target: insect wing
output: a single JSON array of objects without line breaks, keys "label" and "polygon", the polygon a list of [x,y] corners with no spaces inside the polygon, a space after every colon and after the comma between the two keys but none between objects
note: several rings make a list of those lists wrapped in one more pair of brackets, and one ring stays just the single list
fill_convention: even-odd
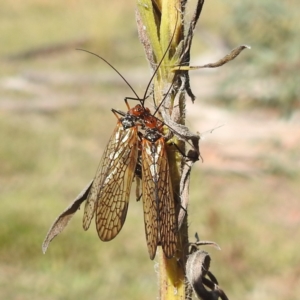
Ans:
[{"label": "insect wing", "polygon": [[157,149],[161,149],[158,162],[158,171],[161,177],[158,181],[158,197],[160,198],[159,205],[159,218],[160,224],[159,228],[160,236],[160,241],[164,252],[167,258],[173,257],[176,251],[177,237],[178,232],[175,206],[173,192],[170,175],[169,164],[165,147],[165,142],[163,138],[160,138],[156,143]]},{"label": "insect wing", "polygon": [[176,250],[177,234],[177,227],[174,200],[169,171],[169,167],[166,150],[165,149],[165,143],[163,138],[160,138],[154,143],[143,138],[142,166],[143,182],[142,189],[144,210],[145,230],[149,254],[151,259],[155,257],[157,245],[160,242],[166,257],[170,258],[174,256]]},{"label": "insect wing", "polygon": [[[149,254],[151,259],[154,259],[158,243],[158,209],[157,198],[155,195],[157,188],[156,180],[157,174],[156,170],[152,171],[153,169],[157,167],[157,164],[152,162],[156,159],[155,155],[152,143],[145,139],[143,139],[142,142],[142,193],[143,203],[144,217],[145,231],[148,249]],[[153,179],[153,175],[155,176]]]},{"label": "insect wing", "polygon": [[104,184],[100,202],[98,202],[96,214],[96,226],[100,239],[104,241],[108,241],[114,238],[120,231],[124,223],[126,218],[130,193],[132,183],[135,172],[138,152],[138,142],[137,127],[133,127],[125,130],[126,134],[122,138],[122,142],[119,148],[114,149],[114,158],[117,162],[114,163],[115,167],[109,172]]},{"label": "insect wing", "polygon": [[103,186],[103,182],[107,174],[109,169],[112,164],[112,162],[109,157],[109,151],[117,141],[116,140],[116,136],[120,135],[121,125],[119,121],[110,139],[104,152],[100,162],[92,185],[85,204],[83,220],[83,226],[84,230],[88,229],[95,212],[96,203],[98,199],[98,195],[102,186]]},{"label": "insect wing", "polygon": [[83,228],[87,231],[96,210],[96,226],[98,234],[101,240],[108,241],[114,238],[122,228],[126,217],[128,206],[129,196],[137,160],[138,148],[138,141],[137,128],[134,126],[125,130],[119,121],[116,128],[107,145],[100,163],[92,186],[86,202],[83,221]]}]

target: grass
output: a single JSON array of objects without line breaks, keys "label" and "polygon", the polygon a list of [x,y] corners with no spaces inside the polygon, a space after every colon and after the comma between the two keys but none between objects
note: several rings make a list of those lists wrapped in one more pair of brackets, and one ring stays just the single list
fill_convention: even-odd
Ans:
[{"label": "grass", "polygon": [[[71,201],[94,175],[103,150],[116,122],[109,108],[125,109],[122,99],[130,93],[118,77],[99,61],[82,53],[71,51],[26,60],[4,61],[0,73],[0,124],[1,132],[0,155],[1,159],[0,178],[1,194],[0,225],[0,299],[154,299],[157,294],[157,281],[154,262],[148,259],[143,226],[142,204],[131,199],[127,220],[119,236],[109,243],[100,242],[93,227],[86,233],[81,228],[82,210],[78,212],[63,234],[52,243],[46,255],[41,253],[41,244],[50,225],[54,219]],[[297,167],[298,149],[284,147],[279,138],[271,140],[257,158],[258,173],[234,173],[222,168],[215,170],[198,163],[193,170],[189,221],[191,241],[196,230],[202,239],[216,241],[222,248],[222,252],[206,247],[212,258],[211,269],[230,298],[257,299],[296,299],[300,291],[299,287],[300,257],[298,249],[299,225],[299,172]],[[98,2],[69,2],[31,0],[26,2],[18,1],[13,5],[3,4],[3,15],[8,16],[0,19],[0,27],[6,29],[1,38],[1,57],[46,45],[83,36],[92,37],[88,45],[118,65],[131,77],[139,90],[143,90],[149,74],[148,70],[138,73],[138,67],[146,65],[135,32],[132,4],[121,5],[117,0],[105,5]],[[217,30],[216,23],[212,24],[212,4],[207,4],[199,28],[212,25],[212,31]],[[7,80],[12,78],[20,80],[12,87]],[[140,82],[134,79],[133,72],[141,74]],[[200,38],[196,38],[196,49],[200,49]],[[214,13],[221,18],[223,10],[218,10]],[[121,26],[127,19],[129,26]],[[205,163],[208,154],[204,152]],[[110,76],[118,78],[109,80]]]}]

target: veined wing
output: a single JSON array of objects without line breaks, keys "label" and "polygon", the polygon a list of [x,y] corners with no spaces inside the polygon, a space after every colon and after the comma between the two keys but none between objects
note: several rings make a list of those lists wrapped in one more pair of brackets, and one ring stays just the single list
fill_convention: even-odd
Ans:
[{"label": "veined wing", "polygon": [[156,180],[158,176],[156,170],[157,166],[154,162],[156,153],[153,153],[153,144],[144,138],[142,141],[142,196],[143,200],[144,220],[146,238],[148,250],[150,257],[150,259],[154,259],[158,243],[158,202],[157,204],[158,199],[155,195],[157,189]]},{"label": "veined wing", "polygon": [[105,150],[101,160],[92,186],[86,202],[83,220],[83,228],[87,231],[96,210],[96,226],[100,239],[106,241],[113,239],[118,233],[122,227],[126,217],[128,205],[130,190],[135,170],[137,160],[138,142],[137,127],[134,126],[124,130],[122,123],[118,122],[114,132],[111,137]]},{"label": "veined wing", "polygon": [[161,149],[160,155],[158,157],[158,170],[160,177],[158,180],[158,197],[160,198],[159,205],[159,223],[160,241],[164,252],[167,258],[173,257],[176,251],[178,231],[177,219],[172,186],[171,182],[169,166],[165,145],[164,139],[160,138],[156,143],[157,149]]},{"label": "veined wing", "polygon": [[155,257],[157,246],[160,242],[166,257],[170,258],[174,256],[176,250],[177,232],[177,225],[173,193],[170,178],[168,161],[163,138],[159,138],[156,142],[151,142],[144,138],[142,142],[142,187],[143,191],[142,193],[144,209],[144,216],[146,237],[149,254],[151,259]]}]

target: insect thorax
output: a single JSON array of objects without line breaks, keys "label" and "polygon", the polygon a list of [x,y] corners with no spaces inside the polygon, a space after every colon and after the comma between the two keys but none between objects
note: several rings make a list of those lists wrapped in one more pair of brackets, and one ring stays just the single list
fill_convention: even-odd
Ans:
[{"label": "insect thorax", "polygon": [[135,126],[137,121],[137,118],[134,116],[130,115],[126,115],[125,117],[121,119],[121,123],[122,123],[124,129],[127,129]]},{"label": "insect thorax", "polygon": [[145,134],[144,138],[153,143],[154,143],[161,137],[162,137],[161,133],[155,128],[147,129]]}]

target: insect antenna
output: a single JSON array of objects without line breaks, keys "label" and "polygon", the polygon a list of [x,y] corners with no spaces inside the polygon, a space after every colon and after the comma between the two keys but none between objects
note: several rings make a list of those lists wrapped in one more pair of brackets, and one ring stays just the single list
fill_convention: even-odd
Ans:
[{"label": "insect antenna", "polygon": [[[104,58],[101,56],[95,53],[88,50],[82,49],[75,49],[81,51],[86,52],[95,56],[99,58],[112,68],[123,80],[131,90],[134,94],[137,97],[135,98],[141,100],[131,85],[121,73],[110,63]],[[134,97],[133,99],[135,99]]]},{"label": "insect antenna", "polygon": [[[106,59],[99,55],[91,51],[79,48],[75,50],[77,50],[82,51],[88,53],[97,57],[103,61],[113,69],[123,80],[131,90],[137,98],[129,97],[125,97],[125,101],[126,103],[128,99],[132,100],[136,100],[140,101],[141,104],[144,108],[144,103],[145,101],[150,95],[147,96],[150,86],[159,69],[163,62],[163,61],[167,54],[170,48],[176,32],[176,25],[172,35],[172,36],[165,52],[157,67],[151,77],[147,85],[144,93],[143,98],[140,98],[132,86],[120,72],[109,62]],[[177,24],[178,16],[177,14],[176,24]],[[169,93],[170,89],[169,89],[167,94]],[[161,105],[160,103],[159,108]],[[171,86],[172,87],[173,83]]]},{"label": "insect antenna", "polygon": [[[151,84],[154,78],[158,72],[159,69],[163,62],[163,61],[171,47],[173,39],[174,39],[176,31],[176,27],[178,19],[178,15],[177,13],[175,27],[169,43],[165,52],[162,57],[162,58],[157,66],[157,67],[151,77],[149,81],[145,90],[143,98],[140,100],[143,101],[141,104],[144,106],[144,102],[147,96],[146,96],[150,87]],[[168,93],[170,90],[169,88]],[[160,103],[159,108],[161,105]],[[165,99],[164,97],[163,101]]]},{"label": "insect antenna", "polygon": [[154,117],[156,113],[157,113],[164,102],[165,100],[168,96],[175,82],[176,78],[175,75],[170,86],[162,100],[156,108],[153,114]]}]

